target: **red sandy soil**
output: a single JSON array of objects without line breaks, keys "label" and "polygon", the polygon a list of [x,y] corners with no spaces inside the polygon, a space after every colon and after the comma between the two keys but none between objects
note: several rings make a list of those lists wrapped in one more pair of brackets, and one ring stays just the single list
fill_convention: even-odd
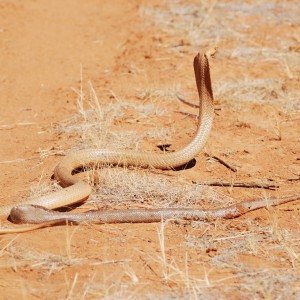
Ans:
[{"label": "red sandy soil", "polygon": [[[79,89],[81,65],[86,82],[92,82],[103,105],[110,100],[110,90],[123,97],[140,103],[136,96],[137,90],[146,89],[148,82],[165,86],[180,84],[183,91],[192,91],[190,100],[196,99],[192,66],[192,59],[197,50],[184,36],[166,33],[160,26],[147,21],[140,8],[147,7],[167,9],[167,3],[140,1],[107,0],[23,1],[0,1],[0,43],[1,47],[0,102],[0,168],[1,204],[18,203],[27,196],[32,185],[52,177],[54,166],[62,159],[58,154],[40,159],[39,152],[46,149],[70,149],[76,145],[76,133],[56,133],[50,130],[54,125],[77,113],[76,96],[72,88]],[[1,299],[21,298],[26,299],[110,299],[168,298],[183,295],[189,298],[218,298],[218,292],[225,297],[240,299],[242,292],[237,286],[242,280],[234,276],[238,271],[230,266],[219,268],[211,265],[211,260],[219,248],[203,250],[186,246],[186,235],[191,232],[201,241],[203,228],[199,231],[190,224],[181,225],[169,223],[165,228],[165,254],[168,262],[176,261],[179,270],[186,273],[186,264],[194,278],[206,278],[216,283],[199,290],[193,290],[178,274],[171,279],[165,278],[163,264],[154,259],[162,255],[157,232],[161,224],[125,224],[70,227],[60,226],[17,235],[11,234],[0,237],[0,289]],[[282,196],[300,193],[299,182],[300,171],[299,130],[300,117],[296,109],[285,111],[280,103],[232,102],[218,98],[216,93],[217,112],[213,129],[205,150],[237,167],[238,172],[233,172],[217,162],[209,161],[204,153],[198,155],[196,167],[174,174],[188,181],[237,181],[273,180],[281,187],[276,191],[236,188],[216,188],[216,190],[237,200],[265,196]],[[250,30],[245,33],[256,46],[269,47],[278,40],[285,38],[290,42],[290,51],[298,55],[298,60],[291,67],[292,77],[273,62],[238,62],[221,54],[227,49],[231,49],[230,41],[220,40],[218,52],[212,63],[212,84],[227,78],[234,81],[247,74],[250,78],[283,78],[282,92],[289,90],[299,92],[299,24],[287,23],[271,26],[259,26],[253,20],[256,36]],[[279,259],[288,252],[278,252],[272,261],[254,253],[239,254],[236,259],[253,268],[284,269],[293,272],[292,297],[299,297],[299,259],[299,238],[290,245],[291,265]],[[174,111],[197,112],[175,100],[164,105],[175,128],[171,149],[177,149],[189,140],[197,123],[191,118],[185,118]],[[244,230],[255,230],[255,226],[270,225],[270,211],[263,209],[234,220],[218,223],[208,229],[216,236],[230,229],[234,235]],[[279,226],[294,233],[299,232],[300,214],[300,202],[294,201],[275,210]],[[258,299],[267,297],[268,286],[260,289],[250,285],[248,292]],[[273,290],[269,295],[272,299],[284,294],[284,290]],[[170,45],[181,45],[183,50],[176,52],[169,51]],[[65,260],[60,268],[53,261],[56,256]],[[257,225],[245,228],[246,220],[252,220]],[[38,266],[42,259],[51,261],[44,267]],[[155,144],[147,144],[147,150],[155,149]],[[25,258],[20,249],[33,256]],[[131,66],[137,66],[141,71],[135,73]],[[224,283],[231,287],[230,291],[224,287]],[[237,24],[245,21],[239,17]],[[44,257],[35,263],[36,257]],[[286,32],[293,33],[286,37]],[[277,99],[275,90],[273,96]]]}]

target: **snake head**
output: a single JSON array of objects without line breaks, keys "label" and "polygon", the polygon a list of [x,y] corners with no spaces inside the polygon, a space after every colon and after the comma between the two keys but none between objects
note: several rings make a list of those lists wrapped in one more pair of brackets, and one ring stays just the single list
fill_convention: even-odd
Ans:
[{"label": "snake head", "polygon": [[44,207],[43,206],[27,204],[23,204],[25,205],[20,205],[13,208],[12,208],[10,213],[9,218],[12,222],[18,224],[22,223],[35,224],[40,223],[45,221],[45,215],[50,214],[50,211]]}]

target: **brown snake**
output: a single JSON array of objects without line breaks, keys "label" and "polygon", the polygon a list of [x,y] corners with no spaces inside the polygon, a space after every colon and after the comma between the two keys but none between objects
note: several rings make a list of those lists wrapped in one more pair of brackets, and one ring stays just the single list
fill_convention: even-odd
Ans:
[{"label": "brown snake", "polygon": [[226,218],[233,218],[252,210],[271,205],[277,205],[298,199],[300,195],[278,199],[274,198],[266,200],[262,199],[249,200],[224,208],[207,210],[203,209],[183,208],[140,210],[97,210],[80,213],[65,213],[49,210],[56,208],[84,201],[88,198],[92,190],[89,184],[73,176],[72,172],[77,169],[88,166],[99,166],[107,163],[120,166],[130,166],[151,167],[161,169],[173,169],[187,163],[195,157],[204,146],[211,130],[214,114],[213,99],[208,58],[216,52],[215,47],[202,54],[198,54],[194,59],[194,68],[197,87],[199,95],[199,121],[197,131],[192,141],[182,149],[171,153],[150,153],[125,150],[114,150],[96,149],[82,150],[67,156],[56,166],[54,173],[55,178],[64,189],[47,195],[25,201],[18,206],[12,205],[0,207],[0,217],[6,217],[10,214],[10,219],[15,223],[38,223],[29,227],[15,228],[0,228],[0,233],[12,233],[23,232],[68,221],[72,222],[117,223],[157,222],[163,219],[172,219],[179,218],[192,220]]}]

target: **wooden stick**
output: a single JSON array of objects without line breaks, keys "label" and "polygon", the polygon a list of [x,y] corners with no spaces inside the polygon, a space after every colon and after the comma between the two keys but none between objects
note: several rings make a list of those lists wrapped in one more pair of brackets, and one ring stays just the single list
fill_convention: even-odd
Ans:
[{"label": "wooden stick", "polygon": [[192,181],[192,183],[200,185],[212,186],[231,187],[253,188],[260,188],[274,190],[279,188],[279,185],[271,183],[250,182],[225,182],[221,181],[211,182],[200,182]]},{"label": "wooden stick", "polygon": [[176,111],[174,112],[179,113],[188,117],[191,117],[196,119],[197,121],[198,119],[198,115],[196,115],[194,114],[181,111]]},{"label": "wooden stick", "polygon": [[222,159],[214,155],[211,155],[207,153],[204,153],[211,158],[212,158],[216,160],[223,165],[229,169],[234,172],[237,172],[237,168],[230,165]]},{"label": "wooden stick", "polygon": [[176,95],[177,99],[184,103],[185,104],[191,107],[195,108],[199,108],[199,105],[195,104],[192,103],[186,100],[177,94]]},{"label": "wooden stick", "polygon": [[294,181],[300,181],[300,177],[298,178],[290,178],[286,180],[291,181],[293,182]]},{"label": "wooden stick", "polygon": [[[177,99],[187,105],[194,108],[199,108],[199,105],[192,103],[186,100],[182,97],[180,95],[176,94]],[[220,108],[216,108],[215,106],[214,110],[217,111],[215,110],[219,111],[222,109]]]}]

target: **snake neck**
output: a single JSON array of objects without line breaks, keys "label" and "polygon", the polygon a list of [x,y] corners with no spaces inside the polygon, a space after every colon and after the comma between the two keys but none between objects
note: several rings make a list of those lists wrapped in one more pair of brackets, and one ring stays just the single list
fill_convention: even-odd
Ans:
[{"label": "snake neck", "polygon": [[[183,148],[174,153],[174,156],[176,156],[191,160],[196,157],[204,147],[210,133],[212,127],[214,114],[213,99],[213,94],[208,57],[206,56],[213,54],[213,51],[207,51],[211,54],[206,54],[202,55],[199,53],[194,59],[194,69],[196,84],[198,92],[199,98],[199,113],[198,117],[199,119],[197,131],[192,141]],[[186,161],[181,161],[182,164],[186,163]]]}]

